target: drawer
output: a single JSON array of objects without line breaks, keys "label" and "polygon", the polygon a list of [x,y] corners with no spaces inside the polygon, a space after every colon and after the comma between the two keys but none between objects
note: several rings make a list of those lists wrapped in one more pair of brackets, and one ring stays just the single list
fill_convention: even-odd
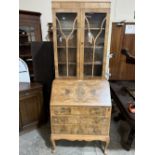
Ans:
[{"label": "drawer", "polygon": [[52,125],[52,133],[55,134],[74,134],[89,135],[107,135],[108,133],[108,126],[102,126],[86,125]]},{"label": "drawer", "polygon": [[109,118],[99,117],[82,116],[53,116],[51,120],[52,120],[52,124],[78,124],[82,125],[82,124],[86,125],[85,124],[93,125],[97,124],[95,125],[102,125],[100,126],[107,125],[110,120]]},{"label": "drawer", "polygon": [[111,113],[111,107],[74,107],[58,106],[53,106],[51,110],[52,110],[52,115],[91,115],[96,116],[94,115],[98,116],[109,117]]}]

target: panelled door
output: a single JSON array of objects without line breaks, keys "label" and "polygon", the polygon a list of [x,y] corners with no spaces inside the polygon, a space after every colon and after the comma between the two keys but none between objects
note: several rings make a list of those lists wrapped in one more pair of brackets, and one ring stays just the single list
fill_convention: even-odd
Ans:
[{"label": "panelled door", "polygon": [[58,11],[54,11],[53,15],[54,15],[53,25],[54,33],[54,37],[55,45],[54,43],[55,61],[56,77],[59,78],[67,78],[69,77],[74,78],[78,78],[79,74],[79,39],[80,41],[79,34],[79,19],[80,15],[78,10],[71,11],[73,10],[60,10]]},{"label": "panelled door", "polygon": [[86,78],[100,78],[105,77],[106,67],[107,49],[107,45],[109,21],[109,12],[102,9],[93,9],[89,10],[85,9],[87,10],[82,11],[82,22],[83,36],[81,40],[83,46],[81,50],[82,67],[81,77]]},{"label": "panelled door", "polygon": [[102,9],[79,9],[81,10],[68,11],[70,10],[64,11],[65,10],[54,11],[53,15],[54,15],[53,27],[54,31],[54,35],[55,45],[54,43],[55,60],[56,78],[79,78],[83,79],[92,78],[104,78],[106,73],[107,47],[108,32],[109,22],[109,11]]}]

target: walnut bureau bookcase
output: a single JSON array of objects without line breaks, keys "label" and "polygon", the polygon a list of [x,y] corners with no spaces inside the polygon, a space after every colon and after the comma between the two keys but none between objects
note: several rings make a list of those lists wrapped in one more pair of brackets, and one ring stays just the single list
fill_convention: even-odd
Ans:
[{"label": "walnut bureau bookcase", "polygon": [[51,141],[53,145],[53,150],[55,150],[55,141],[60,139],[73,140],[83,140],[88,141],[99,140],[105,142],[104,152],[105,152],[109,142],[109,134],[111,114],[111,101],[109,83],[106,79],[106,68],[108,64],[107,59],[108,32],[109,30],[110,6],[111,4],[109,0],[84,0],[86,1],[78,0],[52,0],[53,24],[53,34],[54,50],[55,72],[56,79],[54,80],[51,93],[50,111],[51,117]]}]

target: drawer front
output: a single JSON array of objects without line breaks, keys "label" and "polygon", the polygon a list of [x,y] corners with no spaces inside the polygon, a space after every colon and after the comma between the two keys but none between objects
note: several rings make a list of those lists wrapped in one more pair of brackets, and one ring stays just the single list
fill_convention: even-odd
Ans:
[{"label": "drawer front", "polygon": [[71,107],[56,106],[52,107],[52,115],[89,115],[93,116],[91,115],[96,116],[94,115],[98,116],[109,117],[111,113],[111,108],[109,107]]},{"label": "drawer front", "polygon": [[53,116],[51,120],[52,120],[52,124],[75,124],[86,125],[84,124],[93,125],[97,125],[95,124],[99,125],[104,126],[102,125],[107,125],[110,119],[102,117],[97,117],[81,116],[69,116],[71,117],[67,116]]},{"label": "drawer front", "polygon": [[52,133],[55,134],[73,134],[88,135],[107,135],[108,133],[108,126],[102,126],[86,125],[52,125]]}]

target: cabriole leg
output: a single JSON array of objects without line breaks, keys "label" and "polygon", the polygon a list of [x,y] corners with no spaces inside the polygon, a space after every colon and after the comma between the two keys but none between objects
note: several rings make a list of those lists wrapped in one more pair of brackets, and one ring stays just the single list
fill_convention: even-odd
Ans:
[{"label": "cabriole leg", "polygon": [[54,153],[56,148],[55,140],[51,138],[52,148],[52,153]]},{"label": "cabriole leg", "polygon": [[109,140],[105,141],[104,154],[107,155],[107,150],[109,143],[110,140],[108,139]]}]

